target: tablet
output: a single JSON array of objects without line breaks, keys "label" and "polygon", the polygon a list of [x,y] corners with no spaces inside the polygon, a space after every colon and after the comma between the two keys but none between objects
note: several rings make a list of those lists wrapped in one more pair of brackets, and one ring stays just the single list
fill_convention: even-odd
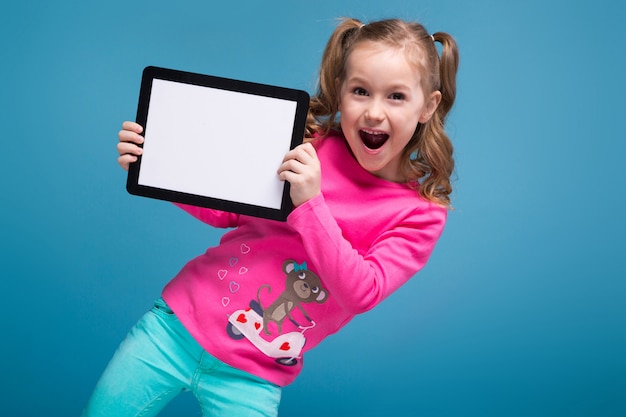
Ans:
[{"label": "tablet", "polygon": [[279,181],[277,172],[285,154],[303,141],[310,95],[304,91],[150,66],[143,70],[136,121],[144,127],[143,155],[129,169],[127,187],[129,193],[136,195],[276,220],[285,221],[292,208],[288,182]]}]

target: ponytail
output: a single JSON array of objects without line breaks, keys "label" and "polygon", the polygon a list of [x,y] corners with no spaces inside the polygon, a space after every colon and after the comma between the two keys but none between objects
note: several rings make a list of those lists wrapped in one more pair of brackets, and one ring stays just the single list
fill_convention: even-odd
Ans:
[{"label": "ponytail", "polygon": [[442,99],[438,109],[442,112],[444,116],[451,110],[456,96],[456,78],[459,62],[459,57],[457,45],[454,39],[448,34],[444,32],[437,32],[431,36],[435,42],[441,43],[442,47],[442,53],[440,59],[440,90],[442,94]]},{"label": "ponytail", "polygon": [[343,79],[348,51],[352,45],[356,34],[364,25],[357,19],[343,19],[333,32],[325,48],[322,58],[316,94],[310,99],[309,113],[307,118],[306,135],[311,138],[316,133],[324,136],[332,129],[338,127],[335,119],[338,113],[339,95],[337,80]]},{"label": "ponytail", "polygon": [[[445,130],[445,123],[447,116],[453,105],[456,97],[456,78],[459,62],[459,57],[457,45],[453,37],[443,32],[438,32],[426,38],[426,42],[432,44],[425,48],[430,59],[425,60],[430,64],[430,89],[424,91],[441,91],[441,100],[430,120],[418,126],[414,135],[404,152],[405,160],[404,171],[411,185],[418,189],[419,194],[426,199],[445,206],[450,206],[450,195],[452,191],[451,178],[454,169],[453,146]],[[442,46],[442,52],[440,58],[433,42],[439,42]],[[429,69],[425,68],[428,74]]]}]

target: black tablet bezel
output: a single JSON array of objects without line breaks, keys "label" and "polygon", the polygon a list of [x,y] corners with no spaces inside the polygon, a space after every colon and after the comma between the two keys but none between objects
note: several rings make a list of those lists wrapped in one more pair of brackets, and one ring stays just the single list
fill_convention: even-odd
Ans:
[{"label": "black tablet bezel", "polygon": [[[205,87],[221,89],[234,92],[251,94],[266,97],[287,100],[296,102],[296,109],[289,149],[292,149],[303,142],[310,96],[306,91],[275,86],[170,69],[152,66],[148,66],[143,71],[136,118],[136,122],[145,128],[144,136],[149,129],[147,125],[153,80],[157,79]],[[208,196],[192,194],[170,189],[160,188],[139,184],[142,156],[137,161],[131,164],[129,168],[126,188],[130,194],[203,207],[274,220],[285,221],[287,217],[293,208],[289,193],[289,182],[284,182],[280,209],[255,205],[237,201],[225,200]]]}]

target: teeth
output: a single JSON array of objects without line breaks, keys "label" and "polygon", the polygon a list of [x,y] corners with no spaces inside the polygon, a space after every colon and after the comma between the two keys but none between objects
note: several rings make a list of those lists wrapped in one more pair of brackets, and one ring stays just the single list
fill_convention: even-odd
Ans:
[{"label": "teeth", "polygon": [[364,129],[361,131],[363,132],[370,135],[384,135],[385,133],[386,132],[378,131],[372,131]]}]

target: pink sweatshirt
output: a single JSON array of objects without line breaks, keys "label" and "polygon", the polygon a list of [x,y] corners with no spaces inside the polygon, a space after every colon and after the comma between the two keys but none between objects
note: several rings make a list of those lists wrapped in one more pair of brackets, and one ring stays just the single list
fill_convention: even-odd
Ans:
[{"label": "pink sweatshirt", "polygon": [[425,265],[443,229],[447,214],[446,209],[422,199],[406,185],[383,180],[365,171],[352,156],[343,137],[337,134],[314,142],[322,168],[322,194],[295,209],[285,223],[184,205],[179,206],[202,221],[215,227],[234,228],[223,235],[219,245],[187,263],[163,291],[163,297],[195,339],[212,355],[231,365],[282,386],[291,383],[301,370],[303,354],[349,322],[353,317],[374,307],[403,284]]}]

